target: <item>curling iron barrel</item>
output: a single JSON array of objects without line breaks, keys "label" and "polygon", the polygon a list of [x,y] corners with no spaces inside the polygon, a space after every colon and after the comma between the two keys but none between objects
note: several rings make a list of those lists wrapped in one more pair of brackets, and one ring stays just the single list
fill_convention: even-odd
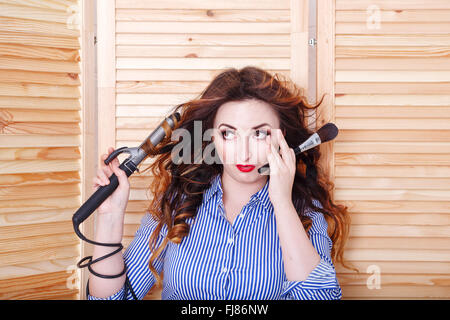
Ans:
[{"label": "curling iron barrel", "polygon": [[[123,147],[113,151],[104,162],[108,164],[121,153],[128,153],[131,155],[118,167],[125,172],[128,177],[136,171],[139,164],[149,155],[153,153],[153,148],[163,140],[167,136],[168,136],[180,120],[180,114],[176,112],[163,120],[159,126],[149,135],[139,147],[131,148]],[[78,226],[92,214],[114,191],[119,185],[117,175],[113,174],[109,178],[110,182],[108,185],[100,186],[91,196],[75,213],[72,218],[72,220],[76,233],[78,230]]]}]

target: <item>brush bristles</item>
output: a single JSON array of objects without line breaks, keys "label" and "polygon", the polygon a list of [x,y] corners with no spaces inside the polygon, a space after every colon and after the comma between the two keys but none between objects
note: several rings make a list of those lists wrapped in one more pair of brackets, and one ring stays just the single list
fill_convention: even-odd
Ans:
[{"label": "brush bristles", "polygon": [[319,136],[321,140],[321,143],[323,143],[334,139],[338,134],[338,128],[332,123],[327,123],[317,131],[317,133]]}]

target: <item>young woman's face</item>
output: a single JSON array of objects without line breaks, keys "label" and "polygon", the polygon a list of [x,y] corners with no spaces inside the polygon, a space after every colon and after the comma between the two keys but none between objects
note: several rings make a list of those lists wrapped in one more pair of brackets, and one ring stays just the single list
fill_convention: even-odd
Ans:
[{"label": "young woman's face", "polygon": [[[268,150],[267,135],[275,134],[275,130],[280,130],[279,126],[280,122],[277,114],[269,104],[261,100],[251,99],[253,100],[234,101],[223,104],[218,110],[214,122],[213,139],[217,153],[224,167],[224,172],[231,176],[237,180],[245,182],[255,181],[265,176],[258,173],[258,168],[268,163],[267,156]],[[243,168],[239,165],[247,166],[246,165],[254,166],[253,169],[249,168]]]}]

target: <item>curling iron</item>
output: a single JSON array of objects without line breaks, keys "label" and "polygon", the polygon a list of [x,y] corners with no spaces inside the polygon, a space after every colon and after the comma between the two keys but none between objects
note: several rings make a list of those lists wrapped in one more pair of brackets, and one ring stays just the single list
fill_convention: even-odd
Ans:
[{"label": "curling iron", "polygon": [[[338,128],[332,123],[327,123],[318,130],[313,134],[304,142],[300,145],[294,148],[295,156],[301,153],[317,146],[323,143],[334,139],[338,134]],[[269,163],[264,165],[257,170],[262,175],[268,175],[270,171]]]},{"label": "curling iron", "polygon": [[[147,156],[153,154],[155,146],[159,144],[164,138],[169,136],[180,120],[180,115],[178,112],[174,112],[173,114],[163,120],[160,124],[144,141],[139,147],[130,148],[126,147],[122,147],[112,152],[103,162],[107,165],[121,153],[127,153],[131,155],[121,163],[119,168],[126,172],[127,178],[136,171],[140,172],[137,167]],[[79,225],[89,217],[117,188],[119,184],[117,176],[113,173],[111,177],[109,177],[110,182],[108,185],[100,186],[91,196],[75,213],[72,218],[74,229],[77,235],[83,240],[93,243],[82,235],[79,229]]]}]

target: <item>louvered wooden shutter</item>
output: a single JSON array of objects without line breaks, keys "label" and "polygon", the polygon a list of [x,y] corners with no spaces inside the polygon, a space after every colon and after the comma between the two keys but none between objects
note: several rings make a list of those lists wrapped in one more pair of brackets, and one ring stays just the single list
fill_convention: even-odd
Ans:
[{"label": "louvered wooden shutter", "polygon": [[71,220],[72,215],[81,204],[81,178],[82,174],[81,149],[82,133],[80,125],[82,120],[82,103],[80,73],[80,19],[81,1],[69,0],[37,1],[28,0],[14,1],[1,0],[0,5],[0,299],[73,299],[79,297],[79,286],[77,280],[76,262],[80,259],[80,243],[73,231]]},{"label": "louvered wooden shutter", "polygon": [[[115,36],[108,45],[109,51],[115,50],[115,57],[109,57],[110,61],[115,61],[115,68],[109,68],[108,72],[116,77],[113,88],[110,80],[105,79],[105,99],[114,103],[108,103],[108,107],[115,106],[115,128],[110,128],[115,137],[114,141],[105,137],[103,145],[105,150],[110,143],[114,143],[115,147],[139,145],[170,111],[177,104],[195,98],[206,86],[216,74],[229,67],[241,68],[247,65],[253,65],[290,76],[292,51],[297,52],[291,45],[291,0],[275,1],[188,1],[136,1],[116,0],[115,19],[106,24],[115,27]],[[147,190],[151,176],[144,174],[131,176],[131,193],[125,220],[124,244],[128,245],[132,238],[149,203],[150,196]],[[160,292],[154,290],[145,298],[152,299],[160,299]]]},{"label": "louvered wooden shutter", "polygon": [[[335,199],[350,207],[352,218],[351,237],[345,255],[362,273],[357,275],[339,267],[339,279],[343,289],[344,298],[379,299],[414,299],[449,298],[450,262],[450,205],[450,99],[448,46],[450,39],[450,1],[395,1],[389,0],[361,1],[336,0],[335,23],[335,117],[340,133],[334,147]],[[378,288],[376,281],[377,273],[381,281]]]}]

